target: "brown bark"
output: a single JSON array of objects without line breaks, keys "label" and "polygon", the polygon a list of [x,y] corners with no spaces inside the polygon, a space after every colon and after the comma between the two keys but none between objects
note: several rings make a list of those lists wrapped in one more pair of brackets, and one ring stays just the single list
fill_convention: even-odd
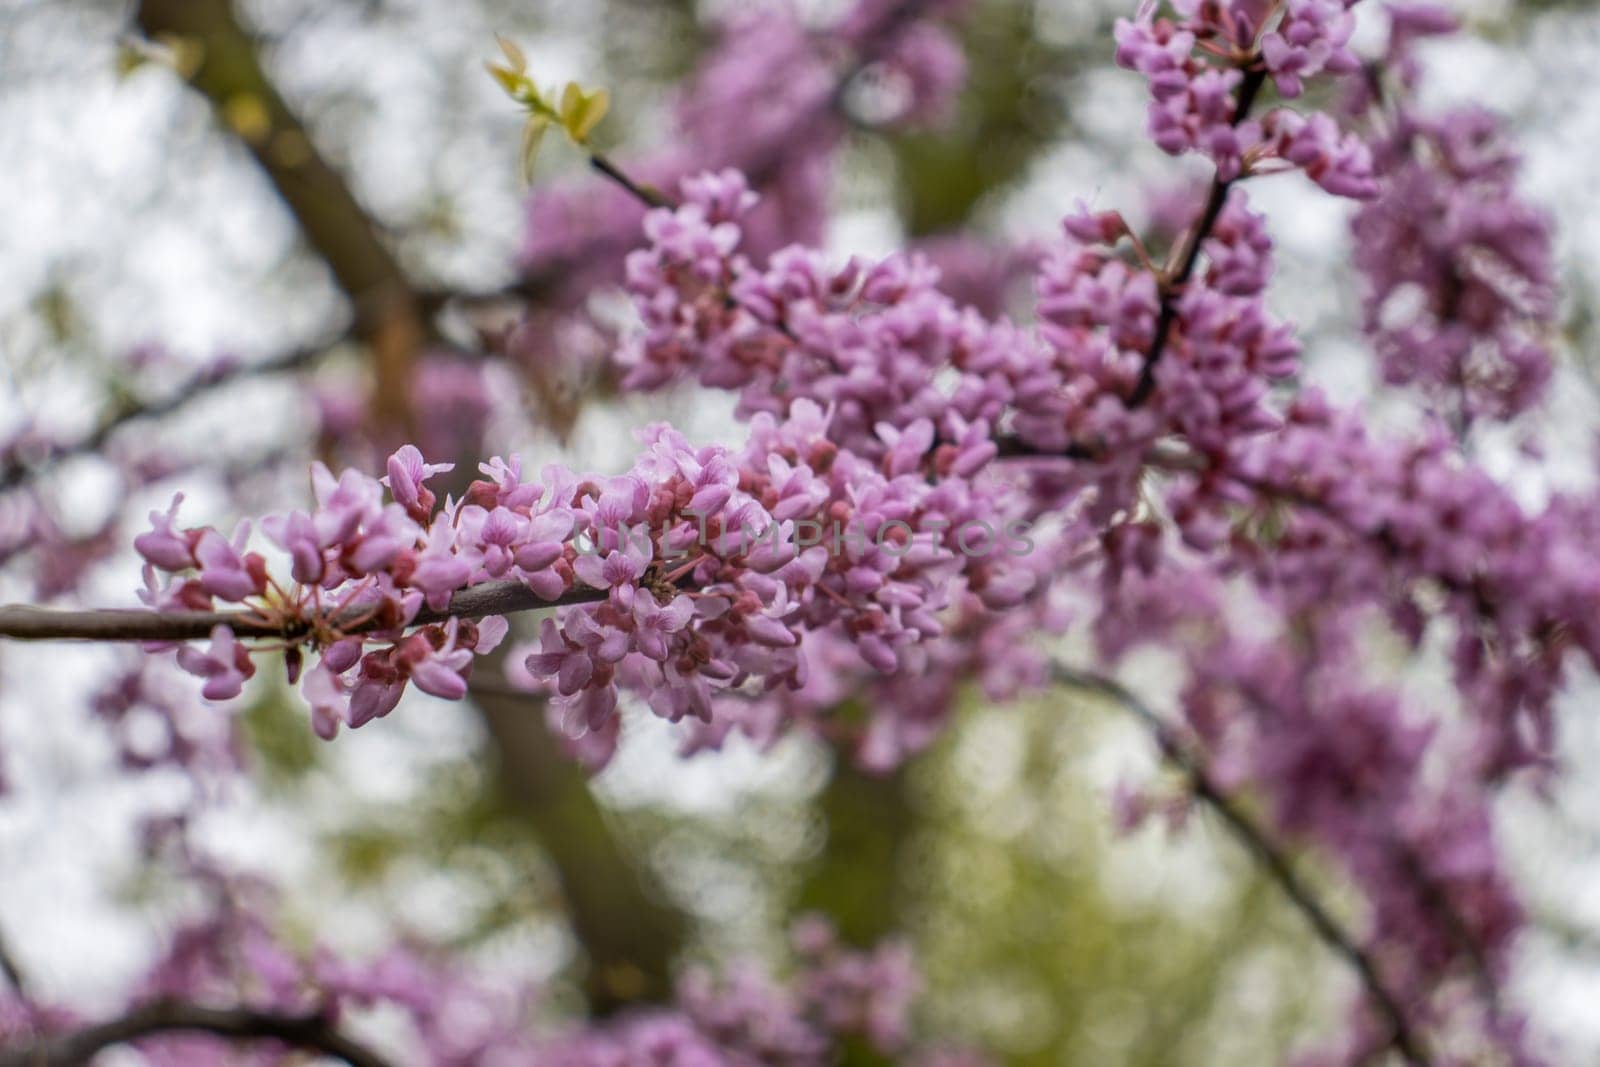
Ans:
[{"label": "brown bark", "polygon": [[[687,934],[685,918],[668,902],[648,870],[627,855],[609,824],[609,819],[588,788],[586,772],[557,749],[546,726],[543,698],[477,685],[469,695],[479,709],[499,762],[498,784],[505,802],[528,819],[556,870],[572,928],[588,960],[583,982],[592,1012],[604,1016],[638,1001],[660,1002],[671,994],[671,964]],[[482,677],[498,677],[501,659],[499,653],[474,667]]]}]

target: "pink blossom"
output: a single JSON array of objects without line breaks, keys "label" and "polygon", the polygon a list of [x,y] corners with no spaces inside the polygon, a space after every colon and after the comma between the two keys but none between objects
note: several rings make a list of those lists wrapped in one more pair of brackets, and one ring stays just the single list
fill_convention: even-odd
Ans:
[{"label": "pink blossom", "polygon": [[454,464],[428,464],[424,462],[422,454],[415,446],[405,445],[389,457],[387,464],[387,475],[380,482],[390,489],[396,502],[400,504],[414,520],[423,521],[432,511],[435,501],[434,495],[423,484],[435,474],[453,470]]},{"label": "pink blossom", "polygon": [[249,649],[237,642],[231,629],[220,624],[212,630],[209,647],[203,652],[192,646],[186,645],[178,649],[177,658],[180,665],[188,672],[206,680],[201,692],[207,699],[219,701],[233,699],[241,694],[244,682],[255,673],[255,666],[249,655]]}]

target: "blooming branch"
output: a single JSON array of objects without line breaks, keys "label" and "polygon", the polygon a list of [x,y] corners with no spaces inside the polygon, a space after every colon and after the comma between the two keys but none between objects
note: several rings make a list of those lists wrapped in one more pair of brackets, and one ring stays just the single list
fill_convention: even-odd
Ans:
[{"label": "blooming branch", "polygon": [[1105,697],[1138,720],[1153,737],[1165,758],[1183,774],[1189,793],[1214,812],[1326,946],[1345,961],[1357,975],[1365,992],[1387,1021],[1390,1045],[1411,1064],[1424,1065],[1433,1063],[1413,1030],[1397,993],[1390,988],[1370,954],[1360,944],[1355,935],[1340,922],[1276,841],[1212,776],[1203,758],[1191,750],[1156,711],[1111,676],[1057,664],[1051,673],[1057,683]]},{"label": "blooming branch", "polygon": [[[1155,371],[1169,340],[1178,311],[1177,295],[1190,280],[1199,262],[1202,244],[1211,234],[1226,204],[1229,191],[1242,175],[1223,178],[1220,169],[1213,179],[1203,211],[1175,248],[1176,269],[1162,279],[1160,307],[1154,334],[1137,382],[1128,399],[1129,407],[1136,407],[1144,403],[1155,389]],[[1267,72],[1263,67],[1248,70],[1240,87],[1231,125],[1236,128],[1246,120],[1257,96],[1267,79]]]},{"label": "blooming branch", "polygon": [[[23,605],[0,605],[0,637],[18,640],[67,640],[165,642],[207,639],[221,625],[240,637],[296,641],[307,638],[319,624],[311,619],[291,617],[270,621],[251,611],[204,612],[102,609],[82,610],[49,609]],[[553,599],[543,599],[519,581],[496,581],[462,589],[440,610],[422,607],[410,623],[419,626],[446,621],[451,618],[475,619],[589,603],[604,599],[607,591],[578,587]],[[385,620],[362,608],[353,608],[324,620],[322,624],[347,634],[368,634],[385,628]]]}]

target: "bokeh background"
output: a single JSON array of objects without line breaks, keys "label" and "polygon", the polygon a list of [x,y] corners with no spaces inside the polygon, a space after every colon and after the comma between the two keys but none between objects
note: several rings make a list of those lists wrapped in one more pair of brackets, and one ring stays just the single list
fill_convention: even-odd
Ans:
[{"label": "bokeh background", "polygon": [[[146,826],[207,792],[196,839],[237,869],[261,871],[289,889],[289,923],[357,952],[407,930],[456,946],[487,968],[548,981],[550,1016],[622,1001],[661,982],[674,960],[774,954],[793,915],[820,909],[857,942],[897,933],[915,944],[930,983],[922,1010],[936,1030],[977,1042],[1011,1065],[1256,1064],[1336,1023],[1348,981],[1230,840],[1203,815],[1119,835],[1113,813],[1121,786],[1161,779],[1148,735],[1113,708],[1071,693],[995,708],[974,694],[945,738],[897,773],[868,775],[817,738],[790,736],[766,752],[741,741],[685,762],[662,724],[632,709],[622,753],[593,780],[562,756],[530,698],[484,690],[462,705],[414,694],[385,722],[322,745],[308,733],[298,698],[264,670],[234,710],[196,706],[175,725],[133,718],[109,729],[90,698],[144,663],[130,649],[0,646],[0,937],[41,992],[109,1008],[192,901],[140,848]],[[665,416],[700,440],[737,440],[729,402],[697,392],[620,398],[599,367],[626,315],[602,285],[512,358],[471,359],[504,344],[522,301],[483,298],[513,285],[532,236],[516,163],[520,118],[482,70],[498,32],[521,43],[541,81],[606,85],[614,106],[598,137],[621,160],[670,147],[672,96],[737,0],[186,0],[242,32],[226,95],[185,82],[195,57],[147,39],[173,3],[0,2],[0,443],[19,476],[0,491],[0,600],[132,604],[138,576],[130,536],[181,485],[188,519],[218,523],[298,504],[311,458],[370,463],[415,388],[455,416],[419,431],[478,437],[444,442],[607,471],[627,464],[631,428]],[[912,242],[994,288],[1077,200],[1141,217],[1148,195],[1189,175],[1142,138],[1143,81],[1111,66],[1111,21],[1132,6],[1119,0],[974,0],[962,26],[971,70],[954,112],[929,130],[895,131],[860,122],[830,161],[830,251],[876,255]],[[1472,31],[1429,52],[1433,92],[1511,115],[1527,158],[1527,194],[1555,217],[1568,294],[1560,387],[1531,462],[1520,427],[1484,444],[1482,458],[1533,500],[1588,466],[1596,404],[1592,306],[1600,293],[1600,14],[1586,2],[1484,2],[1458,4]],[[1514,986],[1568,1063],[1600,1063],[1600,739],[1588,682],[1569,697],[1563,726],[1566,784],[1549,799],[1508,792],[1500,815],[1536,919]],[[1301,325],[1312,378],[1346,401],[1372,393],[1373,369],[1354,328],[1344,205],[1285,180],[1254,184],[1280,246],[1277,310]],[[532,190],[599,188],[578,157],[550,145]],[[351,298],[372,271],[404,278],[404,316]],[[195,775],[133,766],[176,738],[197,754]],[[287,191],[281,173],[315,155],[327,180]],[[90,452],[53,458],[48,445],[106,428]],[[186,382],[218,372],[229,381],[189,398]],[[817,0],[797,9],[821,25],[838,5]],[[1425,694],[1439,666],[1422,660],[1409,673]],[[204,773],[237,754],[248,774]],[[1403,422],[1415,413],[1389,404],[1376,417]],[[176,399],[161,418],[122,417]]]}]

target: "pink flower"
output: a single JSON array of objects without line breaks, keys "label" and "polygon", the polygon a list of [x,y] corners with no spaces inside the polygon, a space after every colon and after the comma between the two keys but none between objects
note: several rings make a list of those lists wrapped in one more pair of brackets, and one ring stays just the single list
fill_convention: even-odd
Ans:
[{"label": "pink flower", "polygon": [[472,565],[456,553],[455,529],[447,522],[436,522],[431,527],[424,547],[416,556],[414,567],[408,579],[408,584],[423,593],[429,607],[438,612],[447,607],[454,593],[466,585],[472,573]]},{"label": "pink flower", "polygon": [[163,570],[174,572],[182,571],[197,565],[193,550],[193,539],[173,526],[184,494],[177,493],[165,513],[153,511],[148,514],[153,529],[134,538],[135,549],[153,565]]},{"label": "pink flower", "polygon": [[686,595],[679,595],[666,605],[660,605],[652,595],[640,594],[633,599],[634,635],[634,646],[646,656],[662,663],[668,658],[668,638],[684,629],[695,612],[694,600]]},{"label": "pink flower", "polygon": [[194,554],[200,570],[200,585],[208,593],[230,601],[241,601],[266,591],[265,561],[255,553],[243,553],[250,529],[249,522],[240,524],[232,543],[210,528],[203,530],[195,543]]},{"label": "pink flower", "polygon": [[556,677],[558,692],[569,697],[585,687],[594,673],[594,663],[590,654],[575,643],[569,643],[554,620],[546,618],[541,625],[541,640],[540,651],[528,655],[525,661],[526,668],[533,677]]},{"label": "pink flower", "polygon": [[436,499],[433,493],[424,487],[424,483],[435,474],[454,470],[454,464],[426,464],[419,449],[412,445],[405,445],[389,457],[387,464],[387,476],[380,482],[389,488],[394,500],[402,506],[410,517],[419,522],[424,522],[432,511]]},{"label": "pink flower", "polygon": [[417,688],[432,695],[451,700],[460,700],[467,692],[466,669],[473,659],[473,650],[457,647],[460,621],[452,617],[444,627],[442,644],[434,648],[428,630],[407,639],[402,656],[409,659],[410,678]]},{"label": "pink flower", "polygon": [[207,699],[219,701],[233,699],[241,694],[244,682],[254,675],[255,669],[247,648],[237,642],[231,629],[220,624],[212,630],[209,647],[203,652],[191,645],[181,646],[177,653],[177,661],[184,670],[206,680],[201,692]]},{"label": "pink flower", "polygon": [[617,550],[606,552],[604,557],[593,551],[579,554],[573,563],[574,574],[587,586],[602,590],[635,585],[642,577],[653,556],[649,528],[643,524],[630,528],[622,526],[619,530],[622,540],[621,547]]},{"label": "pink flower", "polygon": [[306,512],[295,511],[282,515],[269,516],[262,521],[263,529],[273,541],[291,555],[291,575],[296,581],[308,584],[320,582],[325,573],[326,563],[313,521]]}]

